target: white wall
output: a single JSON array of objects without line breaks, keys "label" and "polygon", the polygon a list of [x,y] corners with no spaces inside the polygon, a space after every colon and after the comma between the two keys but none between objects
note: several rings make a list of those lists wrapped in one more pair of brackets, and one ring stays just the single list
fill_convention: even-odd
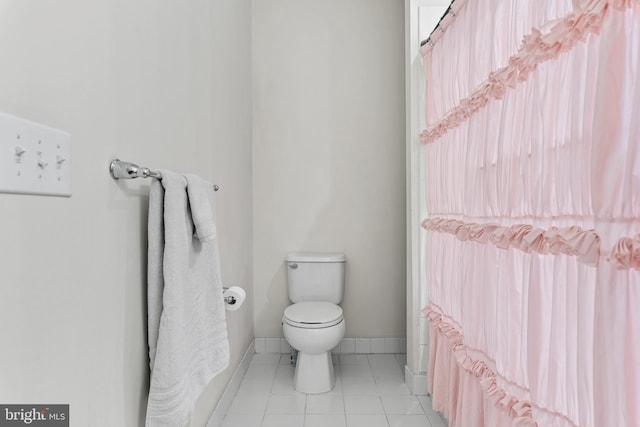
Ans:
[{"label": "white wall", "polygon": [[[252,301],[252,232],[250,24],[250,0],[198,0],[179,2],[153,0],[93,2],[78,0],[38,1],[0,0],[0,111],[69,131],[72,135],[73,175],[73,197],[61,198],[0,194],[0,338],[0,403],[70,403],[72,426],[141,426],[145,411],[148,382],[145,312],[146,213],[148,181],[113,182],[107,174],[107,163],[116,156],[152,167],[194,172],[210,179],[223,187],[217,195],[223,281],[246,287]],[[197,407],[193,425],[204,425],[253,335],[253,312],[246,308],[228,316],[233,365],[211,383]]]},{"label": "white wall", "polygon": [[344,251],[347,256],[347,287],[343,305],[348,337],[405,337],[405,135],[404,76],[404,5],[402,1],[382,0],[255,0],[253,4],[253,76],[254,242],[255,332],[258,337],[282,337],[281,317],[288,302],[284,258],[289,251]]}]

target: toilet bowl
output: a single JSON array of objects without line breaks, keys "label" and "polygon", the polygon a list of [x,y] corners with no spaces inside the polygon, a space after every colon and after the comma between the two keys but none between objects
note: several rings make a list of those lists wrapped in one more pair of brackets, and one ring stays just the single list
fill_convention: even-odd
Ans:
[{"label": "toilet bowl", "polygon": [[291,346],[298,350],[298,355],[294,378],[294,389],[300,392],[313,394],[331,391],[335,384],[335,376],[330,352],[343,339],[345,332],[345,324],[341,307],[330,302],[320,301],[306,301],[293,304],[285,309],[283,320],[283,334]]}]

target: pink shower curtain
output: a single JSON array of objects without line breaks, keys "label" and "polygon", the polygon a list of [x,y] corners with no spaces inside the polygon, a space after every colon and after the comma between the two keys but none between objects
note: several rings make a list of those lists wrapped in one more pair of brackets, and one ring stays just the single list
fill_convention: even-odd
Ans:
[{"label": "pink shower curtain", "polygon": [[426,145],[426,199],[428,216],[423,222],[427,244],[425,265],[430,304],[423,310],[429,320],[430,344],[428,383],[435,409],[445,412],[451,427],[489,426],[640,427],[640,0],[473,0],[456,0],[446,18],[422,50],[427,84],[427,128],[420,137]]}]

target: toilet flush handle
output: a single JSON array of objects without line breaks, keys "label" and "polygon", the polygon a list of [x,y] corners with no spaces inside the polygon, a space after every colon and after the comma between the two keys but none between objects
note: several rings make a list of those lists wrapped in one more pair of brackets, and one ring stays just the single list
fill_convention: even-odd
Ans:
[{"label": "toilet flush handle", "polygon": [[291,269],[296,269],[298,268],[298,264],[296,263],[290,263],[289,266]]}]

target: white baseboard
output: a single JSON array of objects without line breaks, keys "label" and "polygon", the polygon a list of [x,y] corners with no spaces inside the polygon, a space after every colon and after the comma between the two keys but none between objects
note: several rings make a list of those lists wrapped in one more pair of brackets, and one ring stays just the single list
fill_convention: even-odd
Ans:
[{"label": "white baseboard", "polygon": [[426,373],[422,373],[414,374],[405,364],[405,382],[410,391],[414,395],[428,395],[427,382],[427,378]]},{"label": "white baseboard", "polygon": [[[406,338],[344,338],[332,351],[333,354],[401,354],[406,353]],[[274,338],[255,338],[255,343],[256,353],[279,353],[284,354],[289,353],[290,347],[285,338],[276,337]]]},{"label": "white baseboard", "polygon": [[222,424],[227,411],[229,408],[246,372],[255,353],[255,340],[252,340],[244,354],[243,357],[221,397],[207,424],[207,427],[220,427]]}]

